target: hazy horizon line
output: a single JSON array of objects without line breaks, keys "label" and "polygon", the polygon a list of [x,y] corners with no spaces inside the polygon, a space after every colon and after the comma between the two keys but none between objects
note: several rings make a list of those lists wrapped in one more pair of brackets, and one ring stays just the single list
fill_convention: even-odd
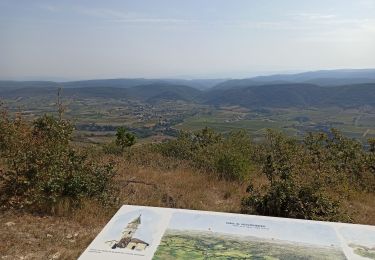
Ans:
[{"label": "hazy horizon line", "polygon": [[[197,75],[187,75],[165,76],[160,77],[150,76],[109,76],[87,77],[70,77],[48,76],[24,76],[16,77],[0,78],[1,81],[51,81],[60,83],[67,82],[77,81],[100,80],[123,79],[138,79],[161,80],[219,80],[240,79],[244,79],[257,77],[262,76],[290,75],[312,72],[329,71],[371,70],[375,70],[375,67],[355,68],[350,67],[348,68],[332,68],[328,69],[326,68],[311,70],[289,70],[271,71],[253,72],[247,73],[247,76],[243,75],[243,76],[236,75],[228,76],[220,76],[219,77],[220,73],[216,73],[212,74],[209,73],[201,76],[196,74]],[[240,74],[246,74],[244,73],[237,73]]]}]

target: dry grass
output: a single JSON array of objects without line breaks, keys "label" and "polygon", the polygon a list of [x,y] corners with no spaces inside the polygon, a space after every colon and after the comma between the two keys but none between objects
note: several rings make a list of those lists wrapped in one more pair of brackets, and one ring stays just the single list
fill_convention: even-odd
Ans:
[{"label": "dry grass", "polygon": [[95,220],[91,227],[83,225],[71,218],[55,217],[43,217],[11,212],[0,214],[0,220],[1,224],[0,231],[0,251],[1,259],[53,259],[59,255],[59,259],[76,259],[84,247],[93,239],[103,226],[104,222],[99,220]]},{"label": "dry grass", "polygon": [[239,212],[240,208],[240,200],[244,195],[247,185],[236,182],[231,182],[221,181],[212,176],[200,173],[195,170],[187,168],[179,168],[165,171],[145,168],[139,168],[128,166],[122,172],[119,182],[121,189],[122,204],[134,204],[163,207],[184,208],[205,210],[235,212]]},{"label": "dry grass", "polygon": [[343,203],[349,214],[353,219],[353,223],[375,225],[375,193],[356,192],[356,193],[351,194],[347,201]]}]

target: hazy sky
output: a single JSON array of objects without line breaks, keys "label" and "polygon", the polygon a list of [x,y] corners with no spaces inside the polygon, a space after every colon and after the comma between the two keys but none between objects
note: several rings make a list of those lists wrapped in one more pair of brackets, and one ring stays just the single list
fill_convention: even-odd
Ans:
[{"label": "hazy sky", "polygon": [[266,72],[297,71],[342,68],[364,68],[375,67],[375,0],[179,0],[134,0],[42,1],[0,0],[0,79],[49,78],[79,79],[92,78],[135,77],[244,77]]}]

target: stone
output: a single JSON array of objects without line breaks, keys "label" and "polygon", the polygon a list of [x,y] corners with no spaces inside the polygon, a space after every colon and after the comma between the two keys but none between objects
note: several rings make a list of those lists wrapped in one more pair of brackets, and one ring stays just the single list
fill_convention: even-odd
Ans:
[{"label": "stone", "polygon": [[50,259],[52,260],[59,259],[61,255],[60,252],[57,252],[53,255],[52,256]]}]

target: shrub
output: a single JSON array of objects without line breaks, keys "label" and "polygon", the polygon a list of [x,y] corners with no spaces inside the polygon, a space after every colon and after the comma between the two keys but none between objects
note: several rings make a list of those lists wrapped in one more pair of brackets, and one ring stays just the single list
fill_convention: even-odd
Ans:
[{"label": "shrub", "polygon": [[135,135],[129,132],[123,127],[119,127],[117,130],[116,135],[116,139],[115,144],[122,148],[121,149],[123,152],[126,148],[130,147],[136,143],[136,139]]},{"label": "shrub", "polygon": [[325,181],[341,187],[347,186],[352,189],[370,189],[373,182],[371,184],[371,176],[369,176],[367,160],[370,156],[361,143],[357,140],[346,137],[336,129],[332,129],[329,133],[309,133],[304,139],[303,144],[306,152],[305,159],[308,162],[312,172],[316,172],[322,175],[325,173]]},{"label": "shrub", "polygon": [[252,157],[253,150],[252,149],[251,140],[248,134],[245,131],[231,132],[228,137],[224,139],[222,143],[216,148],[215,146],[214,150],[218,153],[214,156],[216,157],[214,169],[220,174],[221,178],[228,180],[243,180],[247,178],[249,173],[253,168]]},{"label": "shrub", "polygon": [[279,181],[272,183],[264,195],[249,186],[247,191],[250,195],[242,200],[242,213],[251,214],[259,214],[261,215],[294,218],[319,220],[340,221],[349,221],[350,218],[341,212],[339,202],[329,197],[323,193],[321,189],[317,186],[306,184],[302,185],[298,185],[292,181],[288,180],[289,181]]},{"label": "shrub", "polygon": [[111,188],[111,180],[114,175],[112,163],[100,164],[89,159],[86,153],[78,152],[71,146],[70,141],[73,130],[72,125],[67,121],[49,116],[44,116],[35,120],[33,124],[26,123],[20,116],[12,120],[4,114],[0,122],[0,135],[1,147],[0,154],[3,159],[4,169],[1,173],[0,179],[2,183],[1,201],[3,205],[40,211],[54,212],[59,203],[68,201],[71,206],[78,206],[83,198],[92,198],[104,201],[109,199]]},{"label": "shrub", "polygon": [[[319,176],[320,172],[314,172],[311,162],[311,158],[304,151],[304,145],[296,142],[296,141],[281,134],[269,131],[266,136],[266,141],[264,144],[263,164],[262,171],[268,179],[268,184],[259,189],[255,189],[250,184],[247,191],[250,195],[242,200],[242,213],[258,214],[272,216],[320,220],[331,220],[333,221],[342,220],[349,221],[348,216],[342,211],[338,200],[330,197],[326,191],[326,185]],[[316,144],[320,144],[321,136],[317,136],[316,141],[308,143],[310,148],[316,148]],[[319,157],[321,152],[318,148],[313,154]],[[314,164],[319,162],[313,160]]]},{"label": "shrub", "polygon": [[252,150],[251,141],[246,132],[242,131],[231,133],[226,137],[206,127],[206,128],[194,133],[185,132],[181,132],[176,140],[171,140],[159,145],[159,150],[163,155],[189,161],[193,166],[206,171],[217,173],[220,178],[228,180],[242,180],[247,176],[252,167],[250,159]]},{"label": "shrub", "polygon": [[248,161],[237,154],[228,152],[230,153],[224,153],[219,155],[217,160],[215,164],[215,167],[217,171],[222,179],[231,180],[243,180],[246,176],[250,167]]}]

